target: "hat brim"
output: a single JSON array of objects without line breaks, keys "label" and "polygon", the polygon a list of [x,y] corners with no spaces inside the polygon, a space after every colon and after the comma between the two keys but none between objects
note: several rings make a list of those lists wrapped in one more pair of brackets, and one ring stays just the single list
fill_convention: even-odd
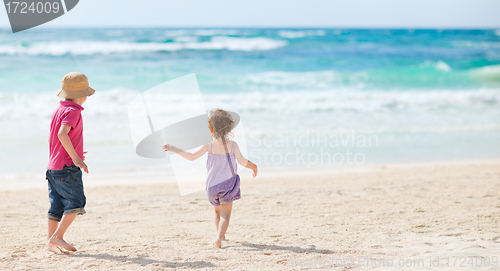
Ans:
[{"label": "hat brim", "polygon": [[89,87],[88,88],[80,91],[72,91],[70,92],[63,89],[61,89],[57,92],[56,96],[61,98],[72,99],[80,98],[93,95],[95,92],[95,90],[93,88]]}]

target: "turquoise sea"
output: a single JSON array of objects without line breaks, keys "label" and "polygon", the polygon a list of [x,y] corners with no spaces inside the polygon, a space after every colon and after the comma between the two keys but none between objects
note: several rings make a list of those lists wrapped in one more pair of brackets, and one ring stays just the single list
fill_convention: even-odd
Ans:
[{"label": "turquoise sea", "polygon": [[[500,30],[338,29],[189,29],[35,29],[14,34],[8,29],[0,29],[0,180],[43,179],[48,155],[47,139],[50,117],[58,102],[55,92],[59,89],[63,75],[73,70],[86,74],[97,93],[84,104],[85,137],[88,165],[97,174],[159,174],[171,170],[166,159],[146,159],[135,155],[127,119],[127,104],[141,92],[166,81],[195,72],[208,111],[216,106],[232,110],[242,115],[249,156],[266,170],[347,166],[353,164],[490,159],[500,157]],[[189,98],[178,97],[173,104],[168,97],[162,97],[169,108],[189,107]]]}]

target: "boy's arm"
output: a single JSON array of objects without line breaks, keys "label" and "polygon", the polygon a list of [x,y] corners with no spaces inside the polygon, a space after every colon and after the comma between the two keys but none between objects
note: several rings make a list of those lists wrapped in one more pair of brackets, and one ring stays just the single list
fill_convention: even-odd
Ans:
[{"label": "boy's arm", "polygon": [[83,169],[87,174],[88,172],[88,168],[86,164],[83,161],[77,154],[68,135],[69,131],[70,131],[71,127],[70,125],[62,124],[58,132],[58,137],[62,145],[66,151],[72,159],[74,164],[79,167]]},{"label": "boy's arm", "polygon": [[234,153],[237,160],[239,164],[243,166],[252,170],[253,172],[253,177],[255,178],[257,175],[258,168],[257,165],[247,159],[243,157],[239,148],[239,147],[236,142],[233,144],[236,144],[234,149]]},{"label": "boy's arm", "polygon": [[169,144],[164,145],[163,148],[165,152],[168,151],[172,151],[178,154],[182,157],[188,160],[193,161],[197,159],[203,155],[204,153],[208,151],[208,143],[207,143],[200,147],[200,149],[193,153],[185,151],[173,145]]}]

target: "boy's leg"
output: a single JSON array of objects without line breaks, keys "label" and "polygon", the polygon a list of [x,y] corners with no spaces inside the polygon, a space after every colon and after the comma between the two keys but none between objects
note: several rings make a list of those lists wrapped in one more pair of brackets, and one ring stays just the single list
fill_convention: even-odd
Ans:
[{"label": "boy's leg", "polygon": [[67,250],[73,251],[77,251],[77,249],[72,246],[66,242],[65,242],[63,238],[64,234],[76,217],[77,217],[78,213],[67,213],[65,214],[64,214],[56,230],[53,234],[49,239],[49,245],[62,247]]},{"label": "boy's leg", "polygon": [[56,246],[49,245],[49,241],[52,236],[56,230],[59,222],[54,220],[48,219],[48,231],[47,244],[45,249],[48,251],[58,254],[60,254],[63,252]]},{"label": "boy's leg", "polygon": [[59,173],[58,178],[64,180],[64,181],[57,182],[58,193],[64,206],[64,213],[60,222],[56,230],[50,238],[49,241],[49,245],[61,247],[70,251],[76,251],[76,248],[66,242],[63,238],[66,231],[72,223],[78,214],[84,214],[85,212],[84,208],[86,201],[83,189],[82,174],[80,169],[73,165],[70,167],[65,167],[65,172]]},{"label": "boy's leg", "polygon": [[48,216],[48,224],[47,222],[48,229],[47,242],[45,250],[58,254],[64,253],[56,246],[51,246],[49,243],[50,238],[52,237],[58,226],[60,218],[62,217],[64,209],[64,204],[62,203],[60,195],[57,192],[55,188],[52,183],[54,181],[51,174],[51,171],[48,170],[46,174],[46,178],[48,182],[48,190],[50,205],[47,216]]},{"label": "boy's leg", "polygon": [[232,209],[232,202],[226,204],[220,205],[220,220],[218,228],[218,232],[216,240],[214,242],[214,246],[221,248],[221,241],[224,240],[225,234],[227,230],[229,223],[230,218]]},{"label": "boy's leg", "polygon": [[50,239],[53,235],[54,233],[57,229],[59,223],[60,222],[49,219],[48,220],[48,235],[47,239]]}]

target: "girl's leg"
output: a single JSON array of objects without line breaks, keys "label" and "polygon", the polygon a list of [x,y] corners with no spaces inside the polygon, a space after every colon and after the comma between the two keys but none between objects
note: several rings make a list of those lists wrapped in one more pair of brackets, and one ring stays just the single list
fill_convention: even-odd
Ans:
[{"label": "girl's leg", "polygon": [[224,204],[220,206],[220,221],[218,227],[218,232],[217,237],[214,242],[214,246],[221,248],[221,241],[224,240],[225,234],[229,225],[230,215],[231,217],[232,206],[232,202],[230,203]]},{"label": "girl's leg", "polygon": [[221,207],[219,206],[214,206],[215,222],[217,233],[219,229],[220,217],[220,213]]},{"label": "girl's leg", "polygon": [[[216,228],[217,234],[219,230],[220,218],[221,207],[219,206],[214,206],[215,222]],[[224,235],[222,239],[224,241],[226,240]]]}]

